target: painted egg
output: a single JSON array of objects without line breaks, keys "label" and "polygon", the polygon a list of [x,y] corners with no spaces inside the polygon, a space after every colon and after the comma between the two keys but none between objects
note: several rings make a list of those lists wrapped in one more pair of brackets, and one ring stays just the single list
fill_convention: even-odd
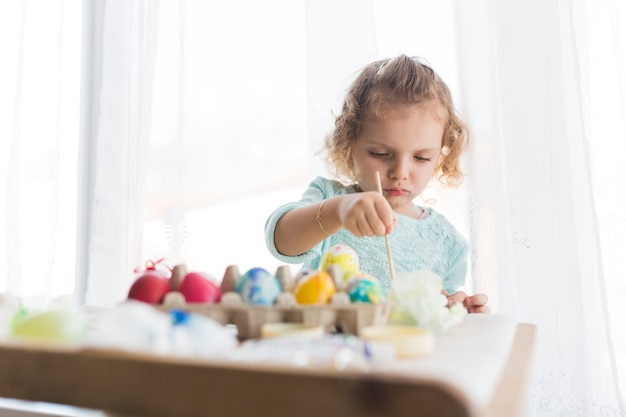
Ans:
[{"label": "painted egg", "polygon": [[378,304],[382,302],[383,296],[379,282],[371,275],[363,273],[356,274],[347,282],[346,291],[350,297],[350,301],[354,303],[359,303]]},{"label": "painted egg", "polygon": [[184,277],[178,288],[178,292],[182,293],[187,303],[216,303],[220,301],[222,294],[220,287],[215,284],[215,280],[212,276],[202,272],[189,272]]},{"label": "painted egg", "polygon": [[350,277],[358,272],[360,268],[358,255],[354,249],[347,245],[343,244],[336,244],[327,250],[322,259],[320,269],[324,272],[329,265],[338,265],[343,273],[345,281],[350,278]]},{"label": "painted egg", "polygon": [[87,319],[81,312],[68,309],[59,309],[33,314],[17,320],[12,329],[12,335],[15,339],[26,340],[36,342],[49,343],[72,344],[80,342],[87,332]]},{"label": "painted egg", "polygon": [[294,290],[296,301],[301,304],[327,304],[335,293],[335,285],[333,279],[327,272],[319,271],[319,272],[305,276],[299,281]]},{"label": "painted egg", "polygon": [[244,302],[255,305],[265,305],[269,306],[273,305],[278,296],[282,291],[277,278],[266,270],[262,268],[252,268],[245,273],[237,282],[234,290],[241,295]]},{"label": "painted egg", "polygon": [[305,267],[303,267],[296,275],[294,278],[294,286],[308,277],[317,273],[318,271],[314,269],[310,269]]},{"label": "painted egg", "polygon": [[148,270],[143,273],[134,281],[129,290],[128,295],[128,299],[132,299],[152,304],[158,304],[163,302],[165,296],[170,290],[170,282],[163,272],[155,270]]}]

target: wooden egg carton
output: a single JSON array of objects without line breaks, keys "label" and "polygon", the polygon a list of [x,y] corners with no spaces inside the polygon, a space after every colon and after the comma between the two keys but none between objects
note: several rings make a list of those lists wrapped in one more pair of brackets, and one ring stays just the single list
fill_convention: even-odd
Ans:
[{"label": "wooden egg carton", "polygon": [[[295,282],[288,266],[282,266],[277,269],[276,275],[283,291],[278,297],[273,306],[252,305],[245,303],[240,294],[235,291],[235,284],[241,276],[237,265],[227,267],[220,287],[223,293],[221,302],[216,304],[204,303],[187,303],[181,292],[173,291],[167,294],[163,304],[154,307],[163,311],[177,309],[205,316],[225,325],[236,325],[239,340],[259,338],[261,334],[261,327],[267,323],[298,323],[310,325],[320,325],[326,333],[337,333],[357,335],[363,327],[386,323],[389,312],[388,306],[384,304],[351,303],[349,296],[344,290],[345,285],[341,271],[335,264],[326,270],[333,277],[337,290],[329,304],[297,304],[293,290]],[[172,279],[176,282],[180,280],[185,271],[184,266],[175,266],[172,272]]]}]

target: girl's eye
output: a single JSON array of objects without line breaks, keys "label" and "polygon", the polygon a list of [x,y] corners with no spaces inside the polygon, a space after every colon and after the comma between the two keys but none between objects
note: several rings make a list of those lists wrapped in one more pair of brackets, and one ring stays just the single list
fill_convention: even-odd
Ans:
[{"label": "girl's eye", "polygon": [[413,158],[418,161],[427,162],[431,161],[431,158],[417,155]]},{"label": "girl's eye", "polygon": [[380,152],[370,151],[369,154],[374,157],[381,158],[388,156],[388,153],[382,152]]}]

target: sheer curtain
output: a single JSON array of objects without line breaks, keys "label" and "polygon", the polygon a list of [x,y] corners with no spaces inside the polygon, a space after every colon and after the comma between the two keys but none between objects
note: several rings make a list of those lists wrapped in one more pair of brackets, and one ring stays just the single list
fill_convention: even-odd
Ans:
[{"label": "sheer curtain", "polygon": [[80,77],[81,13],[80,3],[65,8],[63,2],[11,2],[0,4],[0,136],[0,264],[3,272],[0,276],[0,292],[20,296],[27,304],[40,308],[46,306],[50,296],[73,293],[75,271],[76,197],[76,150],[78,143]]},{"label": "sheer curtain", "polygon": [[539,325],[535,378],[529,410],[531,415],[564,415],[621,416],[626,412],[622,396],[624,391],[626,335],[618,320],[624,316],[623,304],[617,297],[624,288],[624,264],[618,260],[626,248],[624,215],[626,208],[625,155],[624,34],[624,11],[619,2],[549,1],[518,2],[456,2],[464,111],[468,114],[475,138],[470,175],[470,220],[474,250],[474,272],[479,288],[495,296],[496,310]]},{"label": "sheer curtain", "polygon": [[624,288],[625,265],[618,260],[626,248],[625,102],[624,5],[612,0],[450,1],[351,0],[187,1],[174,2],[110,0],[102,2],[5,2],[0,5],[0,198],[0,262],[4,267],[0,288],[40,306],[58,295],[73,294],[79,304],[111,305],[124,298],[135,269],[162,257],[170,265],[181,262],[220,278],[226,265],[277,267],[263,244],[263,221],[278,204],[298,198],[309,179],[325,171],[315,155],[355,71],[368,61],[401,53],[426,57],[448,82],[471,125],[474,138],[465,188],[449,194],[432,189],[440,208],[469,236],[473,247],[470,291],[488,292],[493,310],[539,326],[539,341],[528,415],[624,416],[626,334],[617,324],[626,312],[618,297]]},{"label": "sheer curtain", "polygon": [[150,1],[85,2],[83,29],[83,72],[85,79],[82,92],[81,125],[81,146],[79,150],[79,233],[77,237],[77,283],[75,296],[79,303],[110,305],[119,301],[128,289],[128,277],[132,275],[132,267],[140,256],[143,228],[146,173],[146,155],[149,149],[153,101],[153,93],[159,13],[159,3]]}]

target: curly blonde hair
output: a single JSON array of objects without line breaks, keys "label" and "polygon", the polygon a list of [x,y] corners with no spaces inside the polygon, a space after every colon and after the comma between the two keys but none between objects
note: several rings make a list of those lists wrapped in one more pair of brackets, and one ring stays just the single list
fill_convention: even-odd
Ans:
[{"label": "curly blonde hair", "polygon": [[468,128],[455,109],[449,88],[434,71],[419,58],[401,55],[395,58],[381,60],[371,63],[363,69],[348,89],[341,112],[335,119],[335,129],[325,139],[324,150],[328,167],[340,180],[355,182],[356,175],[353,162],[352,153],[363,121],[366,117],[379,114],[382,105],[395,105],[400,104],[413,105],[437,102],[443,111],[442,117],[445,122],[441,153],[436,170],[440,183],[453,187],[460,185],[463,180],[463,173],[460,167],[460,157],[469,144],[469,132]]}]

